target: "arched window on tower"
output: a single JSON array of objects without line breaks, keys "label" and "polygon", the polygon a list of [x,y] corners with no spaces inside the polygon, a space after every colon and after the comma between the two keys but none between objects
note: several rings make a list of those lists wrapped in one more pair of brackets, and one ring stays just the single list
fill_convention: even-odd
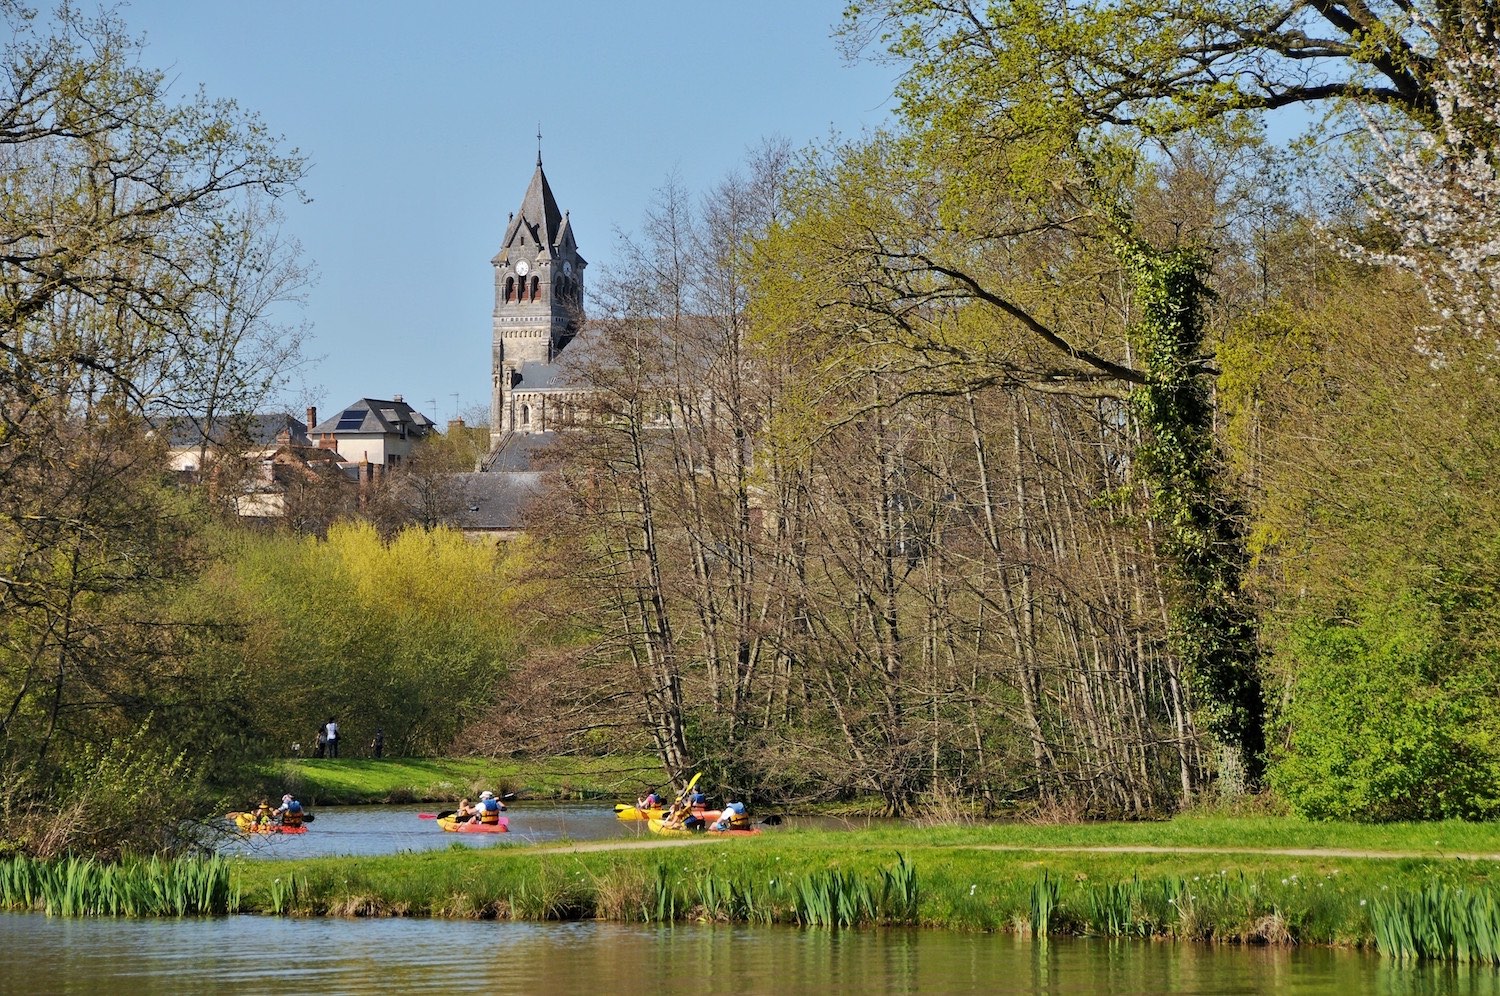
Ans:
[{"label": "arched window on tower", "polygon": [[529,405],[522,404],[521,409],[521,425],[530,425],[530,412]]},{"label": "arched window on tower", "polygon": [[530,300],[535,301],[539,298],[539,277],[534,275],[531,278]]},{"label": "arched window on tower", "polygon": [[507,277],[505,284],[505,300],[508,302],[515,300],[515,281],[513,277]]}]

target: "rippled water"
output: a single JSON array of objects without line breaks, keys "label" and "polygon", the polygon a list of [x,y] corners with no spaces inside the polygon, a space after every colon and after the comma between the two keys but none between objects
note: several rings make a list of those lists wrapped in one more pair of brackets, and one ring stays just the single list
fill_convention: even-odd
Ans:
[{"label": "rippled water", "polygon": [[34,915],[0,914],[0,992],[404,992],[454,990],[494,993],[590,993],[600,991],[778,993],[1157,993],[1500,993],[1494,970],[1403,967],[1360,953],[1322,949],[1274,949],[1143,942],[1057,941],[1033,943],[1010,936],[907,930],[836,931],[714,926],[648,927],[597,923],[555,924],[405,920],[291,920],[263,917],[173,921],[63,920]]}]

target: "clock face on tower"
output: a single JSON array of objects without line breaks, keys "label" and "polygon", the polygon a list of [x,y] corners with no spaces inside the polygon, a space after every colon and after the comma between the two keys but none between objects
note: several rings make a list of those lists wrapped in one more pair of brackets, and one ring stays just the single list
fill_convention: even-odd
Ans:
[{"label": "clock face on tower", "polygon": [[573,268],[571,261],[564,261],[562,269],[565,276],[572,276]]},{"label": "clock face on tower", "polygon": [[529,273],[530,267],[529,262],[523,259],[516,263],[516,272],[523,277]]}]

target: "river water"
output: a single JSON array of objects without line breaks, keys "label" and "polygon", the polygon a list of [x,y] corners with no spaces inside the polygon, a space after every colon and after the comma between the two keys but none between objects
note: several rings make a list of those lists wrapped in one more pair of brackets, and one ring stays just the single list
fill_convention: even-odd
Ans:
[{"label": "river water", "polygon": [[511,832],[504,834],[444,832],[434,820],[419,819],[419,813],[432,813],[451,808],[432,804],[319,807],[305,835],[257,834],[235,836],[220,849],[226,853],[288,859],[334,855],[374,855],[444,848],[454,845],[483,847],[570,840],[593,840],[632,836],[647,832],[645,823],[617,820],[611,806],[594,803],[547,802],[512,805],[507,813]]},{"label": "river water", "polygon": [[902,929],[839,931],[775,927],[661,926],[406,920],[287,919],[244,916],[202,920],[68,920],[32,914],[0,914],[0,993],[286,991],[304,993],[455,991],[495,993],[705,992],[724,993],[1392,993],[1500,994],[1494,969],[1403,967],[1370,955],[1316,948],[1252,948],[1169,943],[1062,940],[1034,943],[1016,937]]},{"label": "river water", "polygon": [[[593,802],[522,802],[511,805],[507,813],[511,832],[502,834],[444,832],[433,820],[420,820],[419,813],[435,813],[448,808],[430,804],[319,807],[307,833],[298,835],[262,834],[234,835],[219,849],[225,853],[274,858],[295,858],[338,855],[364,856],[443,848],[456,844],[473,847],[483,847],[546,842],[597,840],[648,835],[645,822],[617,820],[612,804]],[[784,825],[830,829],[861,827],[885,821],[868,819],[848,820],[832,817],[789,817]],[[775,828],[763,827],[764,832],[775,832]]]}]

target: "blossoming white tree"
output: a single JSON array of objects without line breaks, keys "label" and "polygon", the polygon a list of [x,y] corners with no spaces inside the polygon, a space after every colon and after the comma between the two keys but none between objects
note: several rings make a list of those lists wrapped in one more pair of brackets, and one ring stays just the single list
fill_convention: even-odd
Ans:
[{"label": "blossoming white tree", "polygon": [[1370,118],[1370,128],[1384,155],[1384,174],[1368,186],[1374,215],[1397,238],[1394,247],[1383,251],[1355,250],[1354,255],[1370,262],[1394,265],[1412,273],[1451,328],[1442,341],[1426,341],[1423,346],[1448,359],[1476,349],[1481,360],[1500,353],[1500,167],[1500,34],[1477,21],[1467,24],[1459,46],[1442,60],[1445,72],[1435,85],[1437,121],[1409,141]]}]

